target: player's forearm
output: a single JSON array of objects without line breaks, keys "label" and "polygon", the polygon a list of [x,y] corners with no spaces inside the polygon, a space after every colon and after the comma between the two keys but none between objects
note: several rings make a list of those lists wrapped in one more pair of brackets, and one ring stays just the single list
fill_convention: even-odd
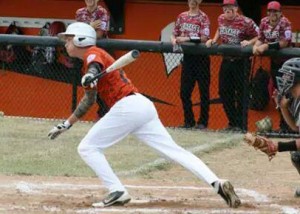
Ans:
[{"label": "player's forearm", "polygon": [[103,38],[104,34],[104,31],[100,29],[98,29],[96,30],[97,38],[98,39],[99,39]]},{"label": "player's forearm", "polygon": [[219,40],[220,34],[219,35],[219,31],[218,29],[215,33],[213,40],[214,44],[215,43]]},{"label": "player's forearm", "polygon": [[284,107],[280,109],[282,110],[281,111],[285,121],[293,131],[299,131],[299,130],[293,119],[293,118],[289,110],[287,109],[289,108]]},{"label": "player's forearm", "polygon": [[279,43],[280,48],[284,48],[288,47],[288,43],[289,45],[288,41],[284,40],[281,40]]},{"label": "player's forearm", "polygon": [[[73,113],[74,117],[71,116],[71,119],[76,122],[77,120],[86,114],[91,107],[95,102],[96,101],[96,97],[97,93],[96,90],[86,90],[85,93],[84,97],[83,97]],[[70,120],[69,122],[71,123]]]},{"label": "player's forearm", "polygon": [[257,39],[255,43],[254,42],[254,46],[258,46],[257,47],[263,44],[263,42],[258,39]]},{"label": "player's forearm", "polygon": [[258,37],[254,37],[253,39],[249,40],[249,45],[254,45],[258,39]]}]

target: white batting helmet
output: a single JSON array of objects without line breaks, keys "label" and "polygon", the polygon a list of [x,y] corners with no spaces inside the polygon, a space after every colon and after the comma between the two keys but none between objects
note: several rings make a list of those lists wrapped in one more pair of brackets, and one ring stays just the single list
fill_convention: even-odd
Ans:
[{"label": "white batting helmet", "polygon": [[82,22],[77,22],[70,24],[67,28],[65,32],[61,33],[58,34],[58,37],[62,39],[65,39],[66,36],[74,36],[73,41],[75,46],[79,47],[83,47],[92,46],[96,44],[96,32],[94,29],[94,28],[87,24]]}]

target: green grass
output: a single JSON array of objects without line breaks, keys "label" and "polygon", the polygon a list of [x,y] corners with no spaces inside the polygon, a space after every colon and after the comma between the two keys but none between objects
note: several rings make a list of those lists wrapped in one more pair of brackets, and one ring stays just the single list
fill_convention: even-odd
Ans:
[{"label": "green grass", "polygon": [[[49,140],[46,135],[50,129],[60,121],[41,120],[35,119],[7,117],[0,117],[0,174],[42,175],[45,176],[94,176],[94,174],[89,168],[81,159],[77,153],[77,146],[81,140],[93,124],[81,122],[76,124],[68,131],[64,133],[55,140]],[[157,153],[137,140],[132,136],[130,136],[105,151],[105,155],[113,168],[116,172],[126,172],[137,168],[160,158]],[[173,129],[168,130],[177,143],[185,148],[191,148],[205,144],[213,144],[213,148],[204,150],[202,153],[212,152],[217,150],[235,146],[239,143],[239,140],[231,141],[227,140],[232,135],[209,132],[191,131]],[[150,170],[166,170],[171,166],[167,163],[163,163],[145,171],[146,175]],[[224,143],[214,145],[214,142],[222,140]]]}]

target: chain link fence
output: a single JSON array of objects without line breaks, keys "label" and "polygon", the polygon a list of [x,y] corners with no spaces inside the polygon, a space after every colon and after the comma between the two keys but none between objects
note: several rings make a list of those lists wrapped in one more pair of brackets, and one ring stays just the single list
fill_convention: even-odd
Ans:
[{"label": "chain link fence", "polygon": [[[141,55],[138,60],[124,68],[128,76],[141,93],[150,98],[155,104],[163,124],[170,127],[199,128],[207,127],[212,130],[221,130],[229,127],[233,130],[268,131],[275,130],[281,128],[280,115],[270,97],[274,84],[272,86],[272,75],[285,59],[300,54],[299,48],[292,48],[276,52],[268,51],[264,57],[253,57],[250,47],[246,48],[223,46],[207,48],[202,45],[188,44],[182,45],[183,53],[174,53],[170,43],[150,41],[118,40],[109,40],[99,41],[98,45],[110,51],[117,58],[133,48],[141,51]],[[68,57],[61,42],[54,37],[44,37],[1,35],[0,40],[1,47],[0,54],[0,109],[5,115],[44,118],[64,119],[68,117],[76,106],[83,94],[83,90],[80,85],[80,75],[81,61]],[[82,120],[94,121],[101,117],[101,103],[94,105],[92,109]]]}]

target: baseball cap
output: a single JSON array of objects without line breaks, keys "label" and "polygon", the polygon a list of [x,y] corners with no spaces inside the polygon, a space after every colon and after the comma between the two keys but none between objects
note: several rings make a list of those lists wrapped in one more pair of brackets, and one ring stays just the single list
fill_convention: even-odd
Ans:
[{"label": "baseball cap", "polygon": [[236,0],[223,0],[223,2],[222,6],[229,5],[239,6],[238,5]]},{"label": "baseball cap", "polygon": [[267,10],[274,10],[281,11],[281,6],[279,2],[275,1],[270,1],[272,2],[269,2],[267,6]]}]

